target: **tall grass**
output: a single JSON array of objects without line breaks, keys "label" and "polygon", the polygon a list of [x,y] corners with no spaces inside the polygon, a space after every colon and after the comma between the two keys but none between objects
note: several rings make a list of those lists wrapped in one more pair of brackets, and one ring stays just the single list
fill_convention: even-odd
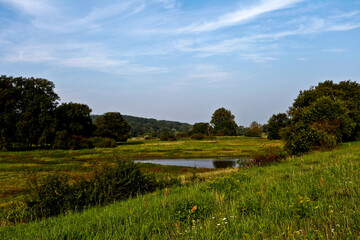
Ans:
[{"label": "tall grass", "polygon": [[80,213],[70,214],[42,221],[27,224],[1,228],[0,237],[7,239],[265,239],[356,239],[360,237],[360,141],[344,145],[339,149],[331,152],[317,152],[300,157],[289,158],[282,162],[263,167],[257,167],[240,170],[232,173],[212,178],[205,182],[193,186],[172,188],[163,190],[106,206],[93,208]]}]

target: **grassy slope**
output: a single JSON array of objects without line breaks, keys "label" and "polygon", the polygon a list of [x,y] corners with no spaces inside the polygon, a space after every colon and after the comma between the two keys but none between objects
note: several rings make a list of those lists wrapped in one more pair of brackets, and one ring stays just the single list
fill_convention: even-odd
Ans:
[{"label": "grassy slope", "polygon": [[[252,152],[264,145],[280,145],[280,141],[270,141],[266,139],[239,137],[222,137],[212,140],[205,140],[201,141],[186,139],[173,142],[164,142],[157,140],[144,141],[132,140],[113,149],[94,149],[72,150],[45,150],[31,151],[9,152],[0,152],[0,206],[10,201],[15,197],[20,195],[27,189],[26,182],[28,171],[36,172],[41,175],[45,175],[51,172],[58,171],[65,172],[75,177],[90,171],[99,164],[106,162],[113,162],[117,159],[153,159],[176,158],[191,158],[224,157],[235,158],[241,156],[247,156]],[[153,169],[160,172],[163,170],[173,173],[176,171],[181,172],[184,168],[176,170],[173,166],[172,170],[171,168]]]},{"label": "grassy slope", "polygon": [[8,239],[143,239],[235,239],[278,238],[282,239],[297,238],[324,239],[322,238],[355,239],[360,237],[360,141],[342,145],[338,150],[331,152],[320,152],[286,160],[285,162],[265,167],[245,169],[209,180],[205,183],[188,187],[166,190],[117,203],[101,208],[94,208],[83,212],[18,226],[1,228],[0,237]]}]

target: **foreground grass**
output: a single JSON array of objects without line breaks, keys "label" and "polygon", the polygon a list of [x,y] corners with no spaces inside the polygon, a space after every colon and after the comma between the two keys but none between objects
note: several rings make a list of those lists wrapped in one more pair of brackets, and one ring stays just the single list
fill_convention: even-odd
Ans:
[{"label": "foreground grass", "polygon": [[74,213],[42,221],[21,225],[0,228],[0,237],[7,239],[261,239],[266,238],[279,239],[358,239],[360,235],[360,141],[342,145],[338,150],[330,152],[319,152],[300,157],[288,159],[284,162],[265,167],[258,167],[245,169],[210,179],[206,182],[188,187],[169,189],[103,207],[93,208],[80,213]]},{"label": "foreground grass", "polygon": [[[30,172],[35,173],[40,176],[46,175],[55,171],[59,171],[70,175],[75,178],[81,175],[85,175],[95,167],[104,163],[111,163],[119,159],[128,159],[132,160],[143,159],[187,158],[205,158],[212,157],[217,158],[221,157],[236,158],[243,156],[248,156],[262,146],[275,145],[280,145],[280,141],[270,141],[266,139],[239,137],[216,137],[218,138],[200,141],[188,139],[184,139],[173,142],[165,142],[157,140],[142,141],[138,139],[133,139],[114,148],[108,149],[57,150],[44,150],[30,151],[8,152],[0,152],[0,207],[12,201],[17,201],[17,197],[23,195],[27,188],[26,182]],[[182,174],[189,172],[190,168],[178,167],[163,167],[146,165],[143,170],[148,172],[150,170],[159,174]],[[203,170],[191,170],[191,172],[203,172]]]}]

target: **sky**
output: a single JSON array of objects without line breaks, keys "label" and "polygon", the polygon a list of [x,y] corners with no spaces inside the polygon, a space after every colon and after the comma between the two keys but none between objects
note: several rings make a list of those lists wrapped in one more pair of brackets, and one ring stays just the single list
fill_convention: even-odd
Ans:
[{"label": "sky", "polygon": [[272,115],[286,111],[301,90],[305,90],[326,80],[340,81],[349,80],[360,82],[360,0],[161,0],[75,0],[0,0],[0,75],[45,78],[55,83],[55,91],[60,97],[62,102],[74,102],[87,104],[97,114],[114,111],[127,115],[191,123],[210,122],[213,112],[220,107],[230,110],[238,124],[248,127],[253,120],[265,124]]}]

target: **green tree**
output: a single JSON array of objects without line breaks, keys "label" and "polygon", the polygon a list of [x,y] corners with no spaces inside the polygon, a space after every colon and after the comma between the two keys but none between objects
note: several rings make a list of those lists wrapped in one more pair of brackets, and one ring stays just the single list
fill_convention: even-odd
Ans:
[{"label": "green tree", "polygon": [[1,127],[1,142],[2,148],[14,146],[28,147],[34,145],[46,145],[53,141],[55,131],[54,110],[57,105],[59,97],[54,91],[55,85],[46,79],[34,78],[13,77],[1,76],[0,103],[1,109],[1,115],[0,119]]},{"label": "green tree", "polygon": [[96,130],[94,134],[102,137],[106,137],[114,139],[116,141],[120,141],[125,142],[130,136],[130,132],[131,126],[123,119],[122,115],[118,112],[108,112],[98,117],[95,122]]},{"label": "green tree", "polygon": [[283,113],[277,113],[279,114],[274,114],[268,121],[268,127],[267,131],[268,135],[268,139],[281,139],[280,131],[288,125],[289,121],[287,114]]},{"label": "green tree", "polygon": [[308,90],[300,92],[299,96],[295,100],[292,107],[290,107],[288,112],[290,117],[289,125],[284,128],[283,135],[285,142],[285,148],[293,154],[300,154],[315,149],[333,149],[339,142],[358,139],[360,135],[360,85],[355,82],[345,81],[336,84],[331,81],[326,81],[323,83],[319,83],[317,87],[312,87]]},{"label": "green tree", "polygon": [[262,130],[263,132],[262,128],[261,124],[260,124],[255,121],[253,121],[248,129],[244,134],[245,136],[250,137],[261,137],[262,135]]},{"label": "green tree", "polygon": [[224,108],[219,108],[213,113],[212,118],[210,123],[213,125],[212,130],[214,134],[219,135],[231,136],[235,136],[237,131],[237,125],[234,120],[235,119],[234,115],[232,115],[231,111]]},{"label": "green tree", "polygon": [[209,131],[210,125],[209,123],[199,122],[200,123],[196,123],[193,125],[193,129],[191,130],[191,134],[200,134],[209,135]]},{"label": "green tree", "polygon": [[64,103],[57,107],[55,112],[56,112],[57,127],[56,128],[57,131],[61,131],[65,130],[68,135],[75,135],[85,137],[89,137],[92,135],[94,128],[90,115],[92,110],[85,104],[74,103],[70,102],[71,103]]}]

